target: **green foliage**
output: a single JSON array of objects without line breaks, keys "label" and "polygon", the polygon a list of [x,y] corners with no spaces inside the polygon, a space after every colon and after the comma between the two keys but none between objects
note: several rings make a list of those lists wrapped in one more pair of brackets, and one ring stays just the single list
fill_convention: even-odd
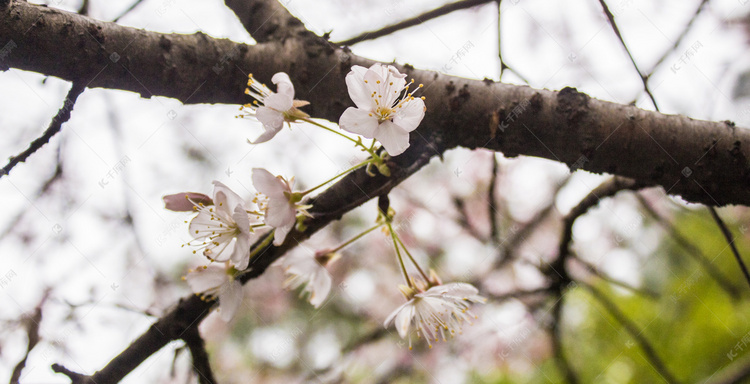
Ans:
[{"label": "green foliage", "polygon": [[[741,300],[735,300],[681,247],[667,235],[656,252],[644,259],[642,273],[643,286],[659,293],[659,299],[650,298],[615,287],[601,280],[594,285],[632,321],[674,377],[683,382],[703,382],[744,355],[737,347],[750,332],[750,306],[746,300],[750,295],[747,285],[726,241],[708,214],[689,212],[680,215],[675,221],[676,229],[701,250],[703,254],[741,292]],[[635,337],[627,332],[620,319],[615,316],[585,288],[578,288],[565,294],[565,310],[563,314],[563,341],[566,353],[583,383],[628,383],[665,382]],[[735,229],[736,242],[742,255],[750,255],[747,239]],[[734,349],[738,356],[729,356]]]}]

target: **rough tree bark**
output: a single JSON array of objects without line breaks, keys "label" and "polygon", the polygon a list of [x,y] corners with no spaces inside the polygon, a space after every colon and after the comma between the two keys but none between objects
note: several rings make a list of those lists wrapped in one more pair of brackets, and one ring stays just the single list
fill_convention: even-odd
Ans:
[{"label": "rough tree bark", "polygon": [[[596,173],[604,172],[627,177],[643,185],[659,184],[669,193],[683,196],[686,200],[711,205],[737,204],[750,205],[750,168],[744,152],[750,143],[750,132],[727,122],[700,121],[681,116],[670,116],[594,99],[569,87],[557,92],[479,80],[465,79],[399,65],[416,83],[422,83],[428,112],[419,129],[412,134],[410,150],[392,160],[392,177],[368,177],[362,169],[349,175],[315,198],[306,232],[293,232],[280,247],[268,246],[252,263],[250,272],[243,276],[243,283],[257,276],[286,251],[353,208],[374,197],[382,196],[437,156],[453,147],[482,148],[503,152],[507,156],[529,155],[547,158]],[[266,83],[276,71],[288,72],[297,87],[297,97],[312,102],[306,111],[314,117],[336,121],[350,102],[344,80],[352,65],[368,66],[374,63],[307,31],[275,1],[227,1],[260,44],[246,45],[197,33],[191,35],[161,34],[94,20],[87,17],[17,0],[0,2],[0,69],[16,68],[33,71],[96,87],[133,91],[145,97],[168,96],[186,103],[218,103],[241,104],[249,101],[244,91],[248,72]],[[75,383],[116,382],[171,340],[185,339],[186,332],[197,326],[214,304],[191,296],[182,301],[93,377],[67,373]]]},{"label": "rough tree bark", "polygon": [[[404,65],[399,67],[418,83],[423,83],[428,113],[411,141],[425,141],[436,156],[455,146],[501,151],[507,156],[525,155],[543,157],[596,173],[609,173],[661,185],[668,193],[682,196],[685,200],[709,205],[750,204],[750,166],[744,153],[750,145],[750,131],[734,127],[733,123],[700,121],[681,116],[672,116],[593,99],[571,88],[556,92],[478,80],[462,79]],[[275,72],[286,71],[298,86],[297,97],[312,102],[308,112],[315,117],[336,121],[350,103],[343,79],[353,65],[370,66],[374,61],[356,56],[307,31],[273,34],[285,25],[299,26],[280,17],[277,10],[251,5],[265,3],[255,1],[245,7],[247,15],[255,11],[276,14],[269,31],[258,27],[261,42],[274,36],[281,38],[256,45],[239,44],[225,39],[214,39],[202,33],[187,35],[155,33],[99,21],[75,14],[23,2],[15,2],[0,12],[0,45],[12,47],[0,63],[3,69],[10,67],[38,72],[97,87],[127,90],[149,97],[156,95],[172,97],[187,103],[220,103],[241,104],[249,101],[244,92],[247,72],[266,83]]]}]

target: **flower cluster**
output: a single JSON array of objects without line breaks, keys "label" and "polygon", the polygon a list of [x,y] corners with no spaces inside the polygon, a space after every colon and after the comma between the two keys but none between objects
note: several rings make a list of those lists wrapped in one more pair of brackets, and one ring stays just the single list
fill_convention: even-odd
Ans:
[{"label": "flower cluster", "polygon": [[[409,136],[423,120],[426,110],[424,98],[413,95],[422,85],[410,91],[413,81],[407,82],[405,75],[392,65],[375,64],[370,67],[353,66],[345,79],[349,94],[355,106],[346,109],[339,119],[340,130],[362,136],[356,139],[313,120],[299,108],[309,105],[308,101],[296,100],[294,87],[287,73],[276,73],[270,80],[277,86],[276,93],[249,75],[246,92],[254,101],[240,108],[245,113],[239,117],[254,117],[262,124],[264,131],[252,144],[265,143],[277,135],[285,124],[305,122],[346,138],[369,155],[367,159],[315,187],[302,191],[294,191],[294,180],[275,175],[263,168],[252,168],[251,179],[257,192],[249,202],[220,182],[215,180],[212,197],[195,191],[164,196],[166,209],[196,213],[187,226],[192,240],[186,244],[208,259],[209,264],[190,271],[185,278],[192,291],[208,301],[218,299],[220,316],[226,321],[230,320],[240,307],[243,295],[242,276],[249,268],[256,254],[272,244],[280,247],[294,230],[305,231],[307,219],[314,217],[307,211],[313,206],[306,204],[305,196],[363,165],[371,176],[375,170],[387,177],[391,175],[387,159],[402,154],[409,146]],[[472,285],[464,283],[443,284],[434,272],[426,275],[392,227],[394,211],[380,212],[375,225],[336,247],[312,253],[293,252],[279,261],[287,277],[283,283],[285,289],[299,289],[316,309],[323,304],[332,287],[332,278],[327,269],[340,255],[339,251],[379,227],[392,239],[397,261],[407,285],[399,286],[407,301],[393,312],[384,322],[385,328],[394,325],[402,339],[407,337],[412,348],[412,336],[425,339],[431,348],[433,343],[461,333],[463,326],[476,318],[469,309],[471,305],[486,301]],[[419,274],[412,277],[406,270],[410,262]],[[364,144],[361,137],[374,140],[370,145]]]},{"label": "flower cluster", "polygon": [[[224,262],[226,274],[221,275],[213,264],[190,272],[186,279],[196,294],[202,294],[206,299],[219,298],[224,318],[226,313],[234,313],[238,304],[234,300],[239,296],[233,293],[231,297],[220,293],[228,290],[227,285],[231,282],[231,287],[237,287],[234,277],[247,268],[253,255],[251,248],[253,241],[260,238],[259,234],[265,227],[273,230],[273,235],[268,235],[266,239],[274,239],[274,245],[280,245],[296,223],[298,215],[306,215],[305,206],[300,204],[303,194],[292,192],[292,184],[281,177],[273,175],[265,169],[255,168],[253,172],[252,179],[259,192],[251,203],[247,202],[221,182],[214,181],[213,198],[201,193],[187,192],[164,196],[165,207],[170,210],[198,212],[189,223],[188,230],[193,239],[185,245],[194,247],[193,254],[199,251],[211,262]],[[255,249],[259,249],[268,244],[262,244]]]}]

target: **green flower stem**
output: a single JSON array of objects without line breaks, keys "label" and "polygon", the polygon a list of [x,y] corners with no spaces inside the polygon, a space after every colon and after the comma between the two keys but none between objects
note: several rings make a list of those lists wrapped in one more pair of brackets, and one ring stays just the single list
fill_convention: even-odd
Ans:
[{"label": "green flower stem", "polygon": [[263,249],[268,245],[270,244],[274,237],[275,228],[274,230],[270,232],[262,242],[251,252],[249,256],[250,260],[251,260]]},{"label": "green flower stem", "polygon": [[356,241],[367,234],[380,227],[381,227],[381,224],[376,224],[376,225],[362,232],[335,248],[330,251],[332,253],[337,252]]},{"label": "green flower stem", "polygon": [[307,190],[303,192],[300,192],[300,196],[303,197],[312,192],[337,179],[338,178],[343,176],[361,167],[373,162],[375,159],[368,159],[350,168],[318,185]]},{"label": "green flower stem", "polygon": [[405,246],[400,238],[396,236],[395,238],[404,250],[407,255],[411,261],[425,280],[425,282],[429,282],[430,280],[429,278],[418,264]]},{"label": "green flower stem", "polygon": [[342,133],[331,128],[316,122],[308,118],[304,118],[306,119],[300,119],[302,120],[309,123],[322,128],[340,136],[346,138],[346,139],[351,141],[358,145],[360,145],[358,141]]},{"label": "green flower stem", "polygon": [[324,129],[328,131],[338,135],[348,140],[353,142],[356,146],[360,146],[372,156],[378,160],[378,162],[382,161],[380,157],[375,153],[374,148],[375,144],[375,140],[373,138],[373,145],[369,148],[363,144],[360,140],[356,140],[342,133],[331,128],[316,122],[308,118],[301,119],[301,120],[309,123]]},{"label": "green flower stem", "polygon": [[387,220],[386,223],[393,241],[394,246],[401,269],[403,275],[407,283],[407,286],[413,289],[415,288],[410,280],[403,261],[398,245],[396,236],[391,225],[390,220]]}]

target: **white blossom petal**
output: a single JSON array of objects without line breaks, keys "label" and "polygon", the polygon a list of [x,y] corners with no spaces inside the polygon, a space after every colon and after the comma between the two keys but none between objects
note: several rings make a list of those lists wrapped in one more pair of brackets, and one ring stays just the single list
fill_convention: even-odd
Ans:
[{"label": "white blossom petal", "polygon": [[311,282],[310,296],[309,300],[311,305],[317,308],[325,301],[330,291],[332,284],[331,276],[325,268],[321,266]]},{"label": "white blossom petal", "polygon": [[397,312],[395,322],[395,326],[401,338],[405,338],[408,332],[409,326],[414,316],[415,312],[415,305],[405,305],[401,311]]},{"label": "white blossom petal", "polygon": [[225,267],[220,264],[212,264],[203,269],[202,267],[195,271],[188,273],[186,277],[186,280],[192,291],[197,294],[214,291],[228,280]]},{"label": "white blossom petal", "polygon": [[367,138],[373,138],[376,130],[379,124],[377,117],[373,116],[373,114],[367,110],[354,108],[355,107],[349,107],[342,115],[339,122],[340,127],[345,130],[353,133],[361,135]]},{"label": "white blossom petal", "polygon": [[281,245],[284,241],[286,237],[293,227],[294,223],[290,224],[292,225],[287,225],[283,226],[275,227],[274,234],[274,239],[273,243],[276,247],[277,246]]},{"label": "white blossom petal", "polygon": [[221,318],[226,322],[230,321],[234,316],[242,301],[243,296],[243,292],[241,283],[235,279],[224,284],[219,294],[219,313]]},{"label": "white blossom petal", "polygon": [[404,106],[399,109],[393,119],[393,122],[403,128],[406,132],[410,132],[416,129],[423,119],[425,114],[425,107],[424,102],[421,98],[416,98],[402,105]]},{"label": "white blossom petal", "polygon": [[396,156],[402,153],[410,146],[409,139],[409,133],[399,126],[389,121],[380,124],[375,132],[375,138],[381,143],[390,156]]},{"label": "white blossom petal", "polygon": [[293,106],[293,98],[285,94],[275,93],[264,98],[264,106],[272,109],[282,113],[292,108]]},{"label": "white blossom petal", "polygon": [[214,193],[215,197],[218,193],[222,193],[223,197],[222,201],[215,203],[217,205],[221,208],[223,207],[223,211],[229,213],[234,212],[237,206],[244,206],[244,200],[238,195],[228,187],[224,184],[216,180],[211,183],[214,185]]},{"label": "white blossom petal", "polygon": [[282,129],[284,121],[284,115],[280,112],[273,109],[266,107],[262,106],[257,109],[256,113],[256,117],[262,124],[265,130],[274,132],[274,135]]},{"label": "white blossom petal", "polygon": [[241,232],[236,237],[236,241],[234,245],[234,249],[230,258],[233,264],[238,270],[242,270],[246,269],[249,263],[249,255],[251,244],[250,221],[247,213],[241,206],[237,206],[233,215],[233,218]]},{"label": "white blossom petal", "polygon": [[310,304],[317,308],[324,302],[330,292],[332,284],[332,278],[326,268],[322,265],[312,256],[308,254],[292,253],[284,258],[282,265],[285,271],[287,277],[284,283],[284,288],[289,289],[295,289],[304,285],[303,292],[309,293],[309,300]]},{"label": "white blossom petal", "polygon": [[268,171],[262,168],[253,168],[252,173],[252,182],[256,189],[261,193],[269,197],[282,197],[285,191],[284,184],[272,174]]},{"label": "white blossom petal", "polygon": [[368,69],[361,66],[353,66],[351,70],[347,75],[345,79],[350,97],[357,107],[363,109],[368,110],[376,108],[372,95],[373,90],[364,83],[364,77],[368,70]]},{"label": "white blossom petal", "polygon": [[275,228],[280,227],[292,226],[296,221],[296,206],[286,199],[269,199],[265,222],[269,225]]},{"label": "white blossom petal", "polygon": [[[294,98],[295,93],[293,85],[288,75],[284,72],[280,72],[275,74],[272,78],[271,82],[277,85],[277,93],[285,96],[289,98],[290,100]],[[287,110],[284,109],[280,111]]]}]

